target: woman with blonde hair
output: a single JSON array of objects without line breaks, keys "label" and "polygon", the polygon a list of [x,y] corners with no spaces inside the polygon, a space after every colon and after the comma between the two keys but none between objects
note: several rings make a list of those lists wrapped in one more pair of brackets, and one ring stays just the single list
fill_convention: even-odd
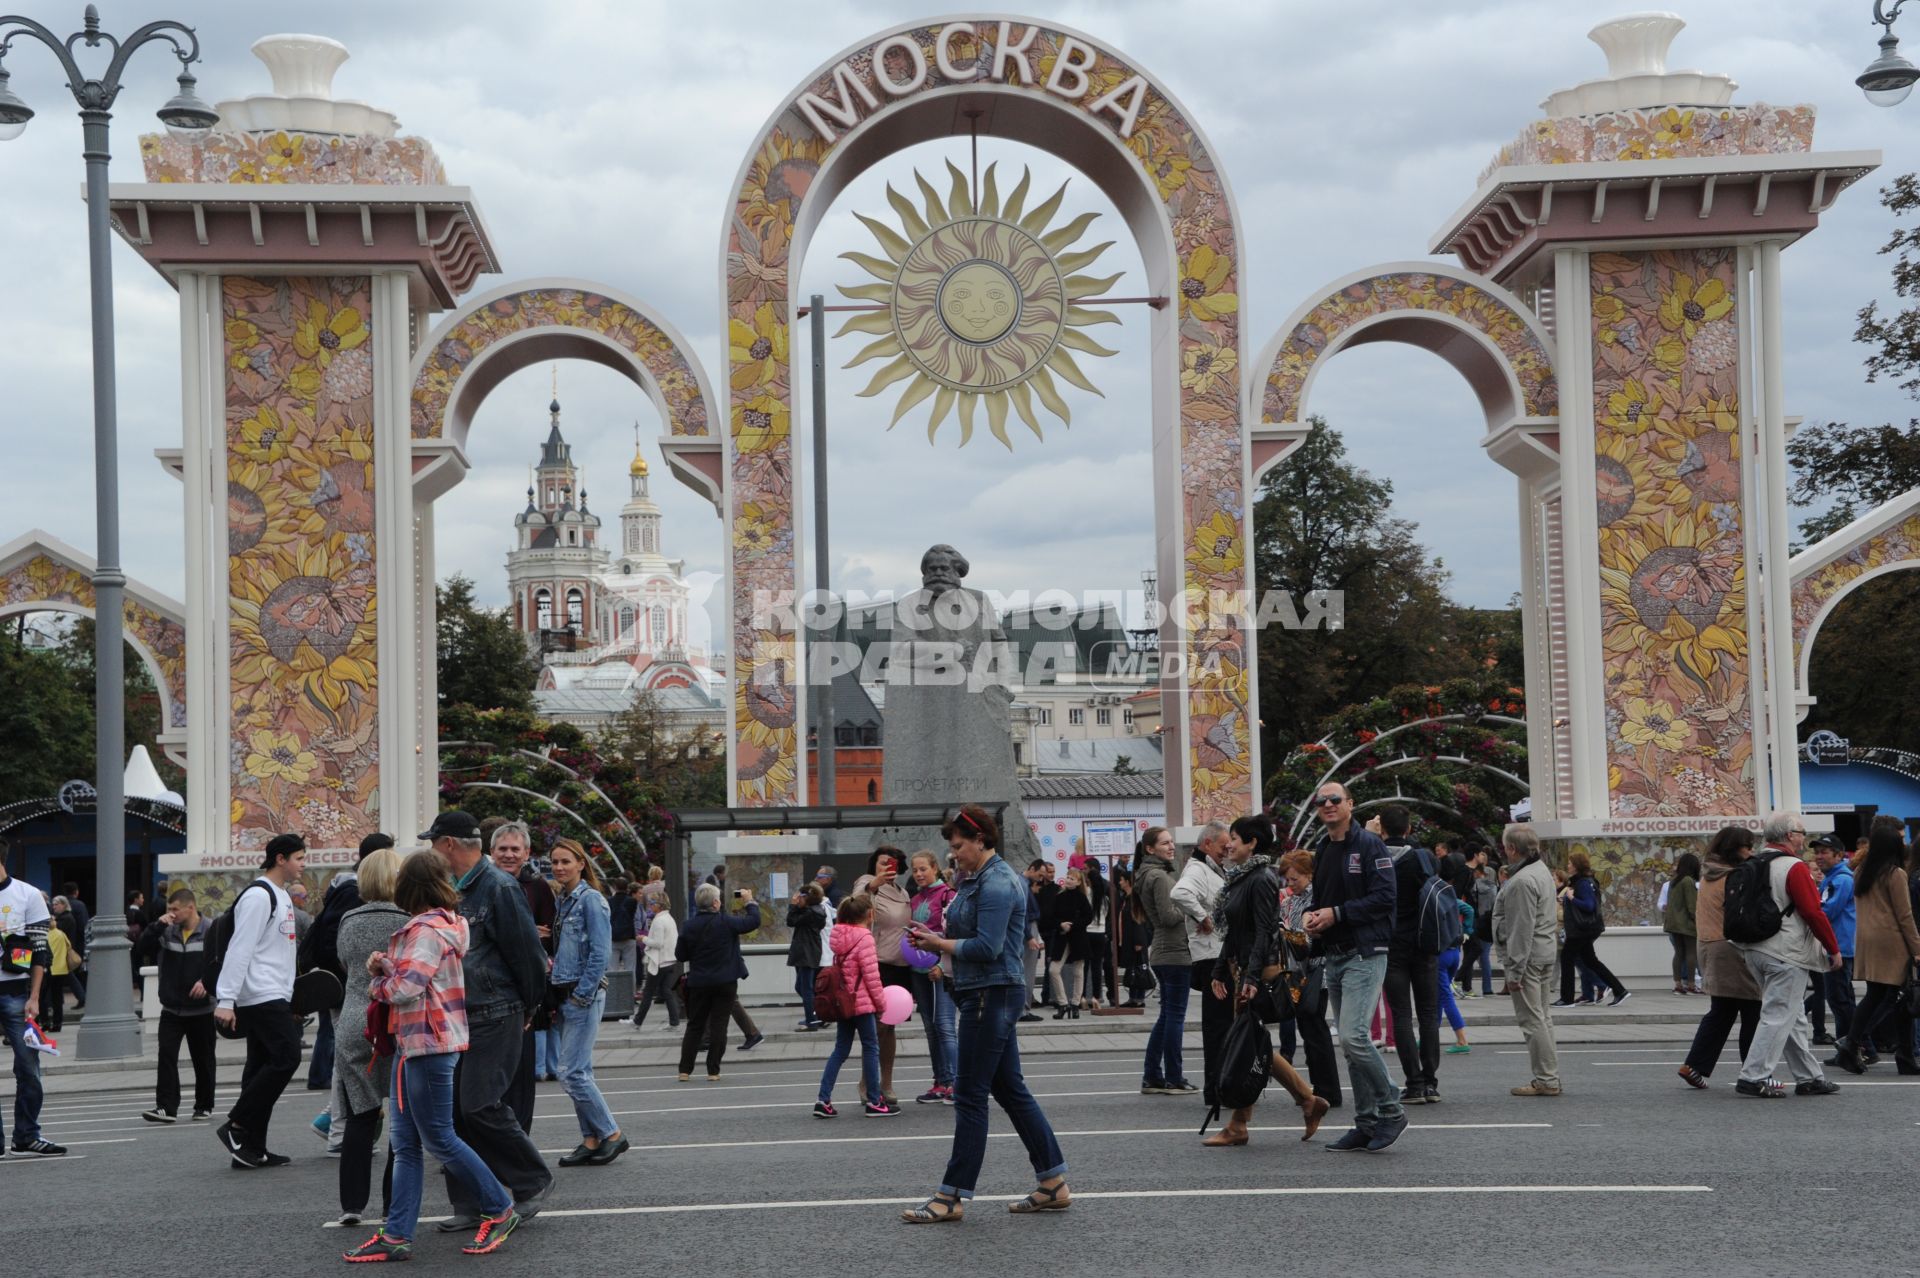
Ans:
[{"label": "woman with blonde hair", "polygon": [[[336,944],[337,955],[345,973],[343,1002],[337,1016],[341,1028],[335,1039],[334,1112],[344,1116],[345,1130],[338,1175],[342,1226],[361,1224],[369,1206],[372,1157],[389,1088],[389,1071],[377,1068],[372,1047],[364,1032],[369,996],[368,956],[389,946],[394,932],[408,921],[407,913],[392,903],[395,881],[404,857],[390,847],[373,851],[358,864],[356,886],[363,904],[341,917]],[[383,1202],[391,1203],[393,1156],[390,1145],[383,1182]]]},{"label": "woman with blonde hair", "polygon": [[605,977],[611,958],[611,913],[597,869],[581,844],[564,837],[551,846],[550,857],[557,895],[554,926],[556,949],[548,985],[548,1003],[553,1009],[557,1059],[563,1085],[573,1104],[582,1136],[581,1144],[558,1161],[562,1167],[608,1165],[629,1148],[594,1079],[592,1055],[605,1005]]}]

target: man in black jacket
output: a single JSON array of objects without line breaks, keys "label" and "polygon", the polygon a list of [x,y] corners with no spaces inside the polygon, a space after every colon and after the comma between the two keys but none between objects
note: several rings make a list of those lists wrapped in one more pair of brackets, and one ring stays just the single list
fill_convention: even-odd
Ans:
[{"label": "man in black jacket", "polygon": [[1336,781],[1321,787],[1314,809],[1326,832],[1316,847],[1312,902],[1304,924],[1327,957],[1325,979],[1355,1098],[1355,1127],[1326,1148],[1337,1152],[1380,1151],[1391,1145],[1407,1127],[1406,1114],[1388,1075],[1384,1059],[1370,1039],[1370,1021],[1384,982],[1396,897],[1395,876],[1391,855],[1378,837],[1355,824],[1351,794]]},{"label": "man in black jacket", "polygon": [[1396,904],[1384,988],[1392,1021],[1396,1049],[1407,1084],[1401,1094],[1403,1104],[1438,1103],[1437,1072],[1440,1057],[1437,953],[1423,951],[1419,938],[1421,893],[1438,870],[1429,851],[1410,842],[1411,816],[1404,804],[1390,804],[1380,810],[1383,840],[1394,865],[1396,888]]},{"label": "man in black jacket", "polygon": [[195,1079],[194,1121],[207,1120],[213,1112],[216,1082],[216,1033],[212,1016],[213,998],[204,983],[206,926],[198,912],[195,893],[182,887],[169,894],[167,911],[144,929],[132,955],[135,969],[155,960],[159,969],[158,991],[161,1010],[159,1025],[156,1106],[140,1115],[146,1121],[164,1124],[176,1123],[180,1097],[178,1054],[183,1039],[188,1047]]},{"label": "man in black jacket", "polygon": [[[443,811],[421,838],[448,859],[470,934],[464,969],[469,1045],[455,1068],[455,1129],[514,1197],[516,1211],[524,1218],[536,1214],[553,1181],[552,1173],[506,1101],[521,1063],[522,1036],[544,996],[547,967],[541,940],[519,885],[489,861],[482,851],[479,825],[466,811]],[[478,1204],[466,1200],[458,1181],[447,1179],[454,1216],[436,1226],[442,1233],[474,1230],[483,1214]]]}]

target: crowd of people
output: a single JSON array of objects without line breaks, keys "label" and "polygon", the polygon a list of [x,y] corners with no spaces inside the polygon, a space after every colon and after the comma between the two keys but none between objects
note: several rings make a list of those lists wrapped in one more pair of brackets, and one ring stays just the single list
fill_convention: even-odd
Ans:
[{"label": "crowd of people", "polygon": [[[991,1098],[1004,1110],[1026,1150],[1037,1185],[1013,1212],[1058,1211],[1070,1205],[1066,1157],[1019,1070],[1019,1025],[1158,998],[1140,1075],[1143,1095],[1197,1095],[1222,1123],[1202,1144],[1219,1149],[1249,1144],[1260,1086],[1270,1076],[1291,1098],[1309,1140],[1351,1087],[1351,1119],[1327,1150],[1384,1152],[1406,1131],[1409,1105],[1441,1103],[1441,1057],[1472,1051],[1460,1002],[1494,995],[1496,966],[1526,1045],[1529,1075],[1511,1094],[1540,1099],[1562,1095],[1553,1011],[1630,997],[1592,944],[1605,928],[1599,887],[1583,851],[1553,870],[1531,825],[1507,825],[1498,849],[1418,846],[1407,808],[1392,804],[1362,823],[1344,786],[1330,782],[1314,797],[1315,837],[1295,848],[1262,813],[1205,826],[1182,864],[1171,830],[1149,828],[1126,864],[1075,856],[1057,884],[1053,862],[1007,863],[992,816],[975,805],[955,810],[941,851],[880,846],[844,895],[828,865],[784,903],[800,1032],[834,1031],[811,1113],[835,1119],[834,1088],[857,1042],[860,1113],[896,1117],[897,1026],[917,1015],[927,1031],[929,1084],[915,1101],[954,1109],[953,1149],[942,1181],[907,1223],[961,1220],[984,1161]],[[365,838],[354,870],[335,875],[312,915],[303,908],[306,845],[297,834],[270,839],[257,874],[216,918],[185,888],[128,903],[136,963],[158,967],[158,1060],[151,1123],[181,1120],[180,1046],[194,1070],[190,1120],[214,1122],[216,1036],[246,1040],[239,1093],[214,1131],[232,1168],[257,1171],[290,1162],[268,1144],[275,1112],[301,1063],[303,1017],[316,1026],[308,1088],[330,1094],[311,1124],[339,1157],[340,1224],[381,1223],[347,1261],[404,1260],[414,1247],[427,1159],[441,1166],[453,1212],[437,1229],[472,1234],[463,1251],[489,1254],[543,1207],[555,1175],[531,1139],[535,1081],[556,1078],[573,1106],[580,1141],[559,1167],[606,1167],[631,1147],[596,1083],[593,1063],[612,971],[635,974],[635,1027],[660,1003],[679,1038],[682,1083],[704,1051],[708,1082],[720,1081],[732,1021],[749,1051],[763,1039],[739,1001],[748,971],[741,943],[764,919],[752,886],[728,886],[723,865],[694,887],[687,917],[675,918],[661,872],[608,884],[579,842],[557,838],[539,863],[525,823],[443,811],[410,852],[382,833]],[[1916,1074],[1913,991],[1920,954],[1920,870],[1897,819],[1878,817],[1851,855],[1792,813],[1772,813],[1759,832],[1729,824],[1700,856],[1680,855],[1659,899],[1675,992],[1709,999],[1679,1077],[1704,1089],[1737,1026],[1741,1064],[1734,1090],[1756,1098],[1833,1095],[1827,1067],[1860,1074],[1889,1054],[1900,1074]],[[0,846],[0,1023],[15,1054],[14,1154],[63,1155],[39,1130],[46,997],[89,933],[76,887],[53,896],[8,875]],[[1198,1082],[1183,1051],[1190,1000],[1201,1001]],[[298,985],[322,970],[337,980],[317,1005]],[[387,1135],[378,1212],[371,1196],[381,1132]]]}]

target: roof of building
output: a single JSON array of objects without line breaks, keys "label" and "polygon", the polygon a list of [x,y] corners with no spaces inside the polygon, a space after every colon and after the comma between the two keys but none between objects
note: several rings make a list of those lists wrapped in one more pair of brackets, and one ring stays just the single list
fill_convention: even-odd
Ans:
[{"label": "roof of building", "polygon": [[1074,776],[1031,776],[1018,779],[1022,799],[1112,798],[1133,799],[1159,799],[1164,797],[1164,774],[1156,771],[1147,773]]},{"label": "roof of building", "polygon": [[[637,685],[618,687],[601,684],[578,685],[548,690],[536,690],[533,694],[536,713],[546,717],[615,716],[623,713],[633,706]],[[703,689],[692,687],[655,688],[650,694],[663,713],[702,713],[721,709],[720,703]]]},{"label": "roof of building", "polygon": [[1164,767],[1160,739],[1154,736],[1113,738],[1041,740],[1035,743],[1031,765],[1036,775],[1100,775],[1113,773],[1117,764],[1124,758],[1130,768],[1138,772],[1161,773]]}]

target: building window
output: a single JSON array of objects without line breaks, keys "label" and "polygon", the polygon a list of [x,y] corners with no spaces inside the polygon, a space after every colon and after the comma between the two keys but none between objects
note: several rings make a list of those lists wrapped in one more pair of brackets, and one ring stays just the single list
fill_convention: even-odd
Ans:
[{"label": "building window", "polygon": [[552,629],[553,624],[553,608],[552,597],[549,591],[542,589],[536,593],[535,603],[537,627],[542,630]]},{"label": "building window", "polygon": [[1017,766],[1022,763],[1022,744],[1016,741],[1013,745],[1014,760]]},{"label": "building window", "polygon": [[664,649],[667,643],[667,621],[665,608],[655,604],[651,611],[652,648],[656,651]]},{"label": "building window", "polygon": [[642,530],[642,546],[645,553],[652,553],[656,550],[655,530],[649,526]]},{"label": "building window", "polygon": [[569,628],[579,632],[583,623],[583,594],[577,587],[568,590],[566,598],[567,622]]},{"label": "building window", "polygon": [[1069,726],[1084,726],[1084,710],[1080,708],[1070,708],[1068,712],[1068,720]]},{"label": "building window", "polygon": [[837,725],[835,732],[835,746],[851,746],[855,744],[855,729],[848,724]]},{"label": "building window", "polygon": [[877,746],[879,742],[878,728],[873,725],[869,724],[860,727],[858,732],[859,744],[863,746]]},{"label": "building window", "polygon": [[639,538],[639,531],[637,527],[630,523],[626,529],[625,548],[628,553],[632,553],[638,548]]},{"label": "building window", "polygon": [[1134,727],[1135,715],[1134,710],[1130,707],[1126,707],[1122,709],[1123,721],[1123,725],[1129,728]]},{"label": "building window", "polygon": [[620,613],[619,627],[621,636],[629,640],[634,639],[635,629],[635,612],[630,608],[623,608]]},{"label": "building window", "polygon": [[1043,707],[1035,709],[1035,720],[1038,725],[1045,726],[1050,726],[1052,722],[1052,713],[1050,708]]},{"label": "building window", "polygon": [[1110,708],[1098,708],[1095,712],[1097,726],[1111,726],[1112,717]]}]

